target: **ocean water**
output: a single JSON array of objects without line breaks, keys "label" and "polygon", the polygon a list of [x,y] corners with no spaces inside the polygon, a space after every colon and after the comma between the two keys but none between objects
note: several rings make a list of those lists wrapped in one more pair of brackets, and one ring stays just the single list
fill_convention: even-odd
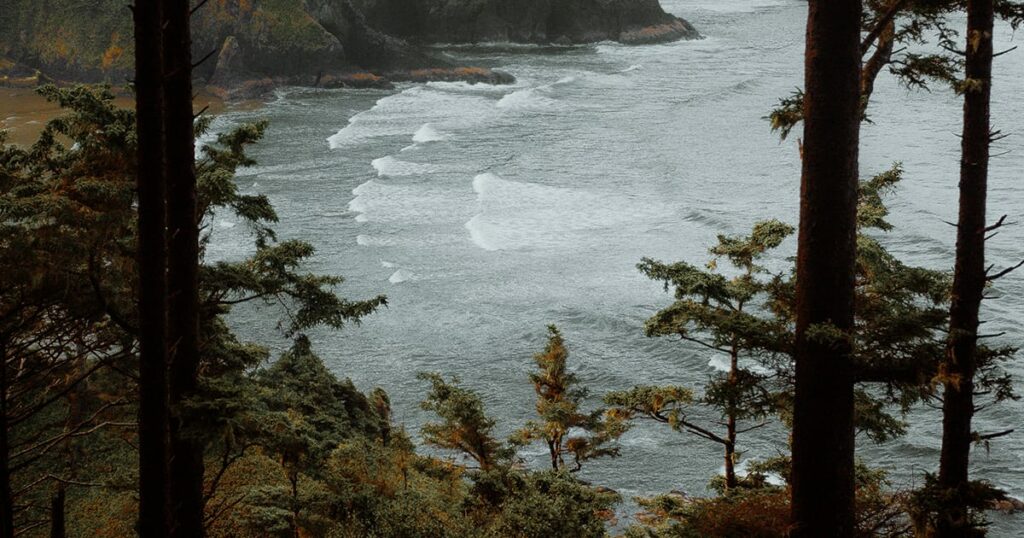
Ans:
[{"label": "ocean water", "polygon": [[[392,397],[396,419],[414,433],[427,417],[417,406],[427,387],[414,376],[423,370],[455,375],[480,393],[505,434],[533,416],[533,392],[527,378],[532,354],[544,348],[547,323],[559,325],[571,350],[571,366],[591,390],[593,406],[604,392],[650,383],[699,386],[722,362],[705,351],[670,339],[648,339],[641,330],[645,319],[672,300],[659,285],[644,278],[634,267],[642,257],[703,263],[718,233],[744,233],[758,219],[776,218],[797,224],[799,171],[797,134],[781,143],[763,118],[777,101],[801,84],[805,3],[798,0],[662,0],[666,9],[692,21],[706,39],[634,48],[612,43],[573,47],[478,46],[438,49],[458,62],[502,68],[518,77],[514,86],[435,83],[399,87],[396,91],[288,89],[261,110],[228,113],[216,120],[217,129],[260,117],[272,122],[266,140],[252,151],[261,164],[241,172],[237,181],[246,192],[266,193],[279,211],[281,237],[310,240],[319,250],[308,269],[347,277],[340,292],[351,299],[387,293],[391,306],[342,331],[315,331],[309,336],[331,369],[364,389],[383,386]],[[955,234],[944,222],[956,219],[960,101],[943,87],[931,93],[905,90],[883,73],[863,133],[861,168],[865,177],[902,161],[906,178],[890,201],[895,229],[882,239],[908,263],[950,268]],[[631,496],[678,490],[700,496],[722,464],[719,447],[656,424],[640,423],[622,439],[622,458],[587,463],[582,477]],[[1013,135],[996,144],[991,172],[990,213],[1023,221],[1024,125],[1024,51],[998,59],[993,108],[996,127]],[[895,487],[915,486],[938,462],[940,416],[924,408],[913,415],[908,436],[879,446],[861,439],[859,456],[889,470]],[[1024,430],[974,452],[973,472],[1024,498]],[[1007,331],[1005,343],[1021,343],[1024,273],[998,282],[984,311],[987,332]],[[243,334],[284,349],[289,342],[275,335],[276,309],[238,310],[233,321]],[[247,230],[219,214],[209,255],[215,259],[235,259],[248,253]],[[772,456],[786,449],[786,435],[779,427],[760,429],[740,437],[744,459]],[[1024,225],[1008,228],[989,243],[989,261],[1000,268],[1024,257]],[[1014,402],[978,415],[978,430],[995,431],[1018,425],[1024,404]],[[997,515],[995,536],[1011,536],[1023,520]],[[779,270],[796,251],[791,238],[769,263]],[[996,48],[1013,46],[1014,32],[1000,25]],[[522,455],[541,466],[540,447]],[[1018,362],[1011,370],[1024,379],[1024,367]]]}]

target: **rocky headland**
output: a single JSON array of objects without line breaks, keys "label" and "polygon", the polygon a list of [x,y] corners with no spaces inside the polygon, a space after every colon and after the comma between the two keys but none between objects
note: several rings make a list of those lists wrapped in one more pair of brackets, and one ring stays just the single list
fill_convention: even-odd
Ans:
[{"label": "rocky headland", "polygon": [[[496,42],[570,45],[610,40],[631,44],[645,44],[700,37],[689,23],[664,11],[657,0],[210,0],[196,11],[193,21],[193,56],[200,62],[195,71],[198,83],[224,100],[257,97],[280,85],[332,87],[388,87],[399,81],[461,80],[472,82],[512,83],[511,75],[483,67],[454,65],[424,45]],[[0,16],[0,85],[29,87],[45,82],[104,82],[122,86],[131,78],[133,57],[131,15],[123,0],[52,0],[42,9],[36,0],[6,0]]]}]

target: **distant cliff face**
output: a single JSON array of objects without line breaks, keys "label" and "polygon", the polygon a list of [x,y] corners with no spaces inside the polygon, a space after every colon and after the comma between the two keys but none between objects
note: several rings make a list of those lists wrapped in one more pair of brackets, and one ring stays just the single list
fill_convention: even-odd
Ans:
[{"label": "distant cliff face", "polygon": [[527,43],[587,43],[608,40],[636,43],[696,38],[700,35],[689,23],[664,12],[657,0],[352,0],[365,15],[370,25],[383,31],[415,42],[434,43],[473,43],[493,41]]},{"label": "distant cliff face", "polygon": [[[257,79],[271,79],[292,84],[317,84],[325,80],[345,81],[344,74],[364,70],[380,74],[412,71],[442,73],[436,69],[455,67],[420,50],[418,44],[499,41],[534,43],[580,43],[607,40],[641,43],[697,37],[697,33],[688,23],[663,12],[657,0],[211,0],[196,12],[193,22],[194,58],[207,58],[196,70],[197,77],[219,85],[230,86]],[[17,65],[20,73],[29,67],[57,80],[123,83],[131,76],[133,55],[131,15],[124,0],[5,0],[0,15],[0,71],[4,65]]]}]

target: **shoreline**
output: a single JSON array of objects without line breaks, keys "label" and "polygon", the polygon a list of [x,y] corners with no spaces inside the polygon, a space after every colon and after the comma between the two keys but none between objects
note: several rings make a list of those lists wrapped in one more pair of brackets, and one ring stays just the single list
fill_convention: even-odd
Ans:
[{"label": "shoreline", "polygon": [[[36,92],[36,88],[20,87],[0,87],[0,130],[7,133],[6,143],[22,146],[29,146],[36,141],[48,121],[60,116],[63,109],[56,103],[50,102]],[[239,110],[252,110],[262,107],[266,103],[266,99],[257,99],[226,101],[206,91],[200,91],[194,102],[196,111],[207,107],[207,113],[217,114]],[[116,105],[126,108],[134,107],[134,100],[126,90],[114,89]]]}]

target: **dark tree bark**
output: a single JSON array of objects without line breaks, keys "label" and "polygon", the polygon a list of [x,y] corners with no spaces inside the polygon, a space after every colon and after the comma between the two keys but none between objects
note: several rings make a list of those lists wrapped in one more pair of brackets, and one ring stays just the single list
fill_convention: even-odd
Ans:
[{"label": "dark tree bark", "polygon": [[960,179],[959,217],[957,231],[956,257],[950,316],[950,331],[944,368],[943,429],[939,477],[940,486],[957,493],[952,504],[940,515],[938,535],[943,537],[966,536],[969,531],[969,512],[964,503],[968,480],[969,451],[972,438],[971,423],[974,410],[973,394],[980,306],[986,281],[985,252],[987,177],[990,141],[990,105],[993,52],[992,38],[994,19],[992,0],[969,0],[968,5],[966,64]]},{"label": "dark tree bark", "polygon": [[140,355],[139,384],[139,463],[140,499],[138,531],[142,537],[166,537],[168,524],[168,410],[167,380],[168,372],[167,342],[166,219],[162,108],[163,104],[163,65],[161,36],[162,16],[162,2],[143,0],[134,5],[135,40],[137,141],[138,247],[139,302],[138,306]]},{"label": "dark tree bark", "polygon": [[854,528],[854,459],[853,370],[849,338],[854,319],[854,278],[859,130],[861,113],[860,94],[861,58],[860,42],[861,0],[810,0],[806,40],[803,161],[797,270],[796,373],[792,451],[792,537],[852,537]]},{"label": "dark tree bark", "polygon": [[191,7],[187,0],[165,0],[163,42],[166,79],[164,116],[168,186],[168,275],[171,355],[170,360],[170,399],[172,414],[170,424],[171,450],[171,474],[170,487],[172,520],[171,537],[198,538],[203,535],[203,443],[189,432],[189,417],[184,404],[196,393],[199,364],[198,229],[191,76],[192,71],[191,42],[189,23]]},{"label": "dark tree bark", "polygon": [[11,487],[9,431],[7,418],[8,414],[8,386],[6,345],[0,340],[0,421],[4,422],[0,426],[0,538],[14,538],[14,514],[13,499]]},{"label": "dark tree bark", "polygon": [[[727,429],[724,447],[725,491],[729,492],[734,491],[738,486],[738,481],[735,470],[735,451],[737,436],[737,425],[736,410],[738,403],[733,395],[729,401],[730,408],[727,413],[727,420],[726,425]],[[734,341],[730,354],[730,368],[728,380],[730,386],[734,388],[738,381],[738,374],[739,370],[738,361],[738,348]],[[735,390],[731,393],[735,396]]]},{"label": "dark tree bark", "polygon": [[65,538],[66,534],[65,515],[65,502],[66,496],[64,484],[60,484],[57,491],[54,495],[51,501],[51,513],[50,538]]}]

